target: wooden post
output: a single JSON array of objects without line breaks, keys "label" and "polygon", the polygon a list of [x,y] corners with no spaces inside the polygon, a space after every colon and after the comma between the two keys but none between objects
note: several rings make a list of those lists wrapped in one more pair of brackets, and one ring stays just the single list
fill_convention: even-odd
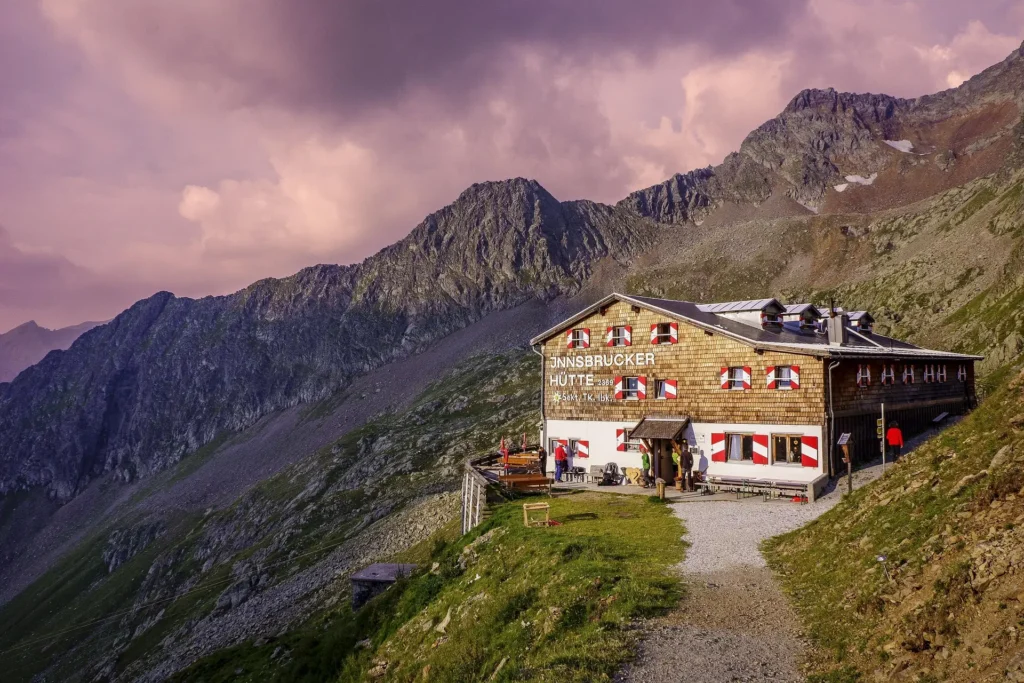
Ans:
[{"label": "wooden post", "polygon": [[847,471],[848,493],[852,493],[853,489],[852,478],[852,460],[849,451],[849,447],[846,443],[841,446],[844,456],[843,460],[846,463]]}]

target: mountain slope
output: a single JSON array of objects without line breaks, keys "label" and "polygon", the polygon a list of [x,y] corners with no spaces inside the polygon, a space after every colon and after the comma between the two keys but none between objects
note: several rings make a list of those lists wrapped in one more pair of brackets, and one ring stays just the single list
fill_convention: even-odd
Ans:
[{"label": "mountain slope", "polygon": [[0,390],[0,493],[45,484],[58,500],[66,500],[90,480],[108,471],[125,480],[153,473],[209,442],[221,431],[243,429],[273,410],[326,397],[359,374],[419,350],[493,311],[510,308],[533,298],[549,299],[577,291],[601,259],[626,260],[651,244],[656,227],[627,213],[588,202],[560,203],[534,181],[518,180],[474,185],[449,206],[426,218],[408,237],[356,266],[315,266],[283,280],[263,280],[234,295],[191,300],[160,293],[137,304],[66,351],[51,355]]},{"label": "mountain slope", "polygon": [[0,383],[11,381],[22,370],[40,361],[49,351],[57,349],[62,350],[67,349],[80,335],[103,323],[95,322],[87,322],[77,325],[53,330],[41,327],[32,320],[0,335]]},{"label": "mountain slope", "polygon": [[1015,681],[1024,679],[1024,651],[1019,640],[1024,613],[1024,431],[1024,374],[997,391],[960,424],[915,451],[891,468],[883,478],[845,498],[833,509],[803,529],[775,538],[767,544],[768,557],[807,620],[807,633],[823,650],[813,667],[836,680],[854,680],[857,675],[895,681]]}]

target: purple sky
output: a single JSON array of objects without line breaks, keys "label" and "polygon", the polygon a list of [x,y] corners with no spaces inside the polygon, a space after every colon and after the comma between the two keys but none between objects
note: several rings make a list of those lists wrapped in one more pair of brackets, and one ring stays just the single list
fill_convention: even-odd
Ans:
[{"label": "purple sky", "polygon": [[776,114],[802,87],[826,87],[914,96],[953,86],[1016,49],[1024,36],[1024,3],[1014,0],[629,0],[435,0],[289,0],[4,0],[0,5],[0,256],[0,332],[32,318],[49,327],[109,318],[135,300],[163,288],[188,296],[230,292],[264,276],[282,276],[317,262],[354,262],[403,236],[429,212],[447,204],[472,182],[519,176],[534,177],[561,199],[588,198],[611,202],[677,172],[719,162],[750,130]]}]

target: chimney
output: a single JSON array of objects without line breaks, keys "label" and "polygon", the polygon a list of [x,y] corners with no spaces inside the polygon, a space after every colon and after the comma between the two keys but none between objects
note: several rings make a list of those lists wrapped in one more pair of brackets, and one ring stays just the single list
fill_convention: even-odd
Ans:
[{"label": "chimney", "polygon": [[828,340],[830,345],[839,346],[845,346],[848,342],[848,338],[849,316],[845,313],[834,313],[828,319],[827,324]]}]

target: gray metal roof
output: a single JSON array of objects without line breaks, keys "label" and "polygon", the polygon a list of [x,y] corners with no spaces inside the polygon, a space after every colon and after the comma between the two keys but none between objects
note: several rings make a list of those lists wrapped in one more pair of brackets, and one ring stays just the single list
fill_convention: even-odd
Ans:
[{"label": "gray metal roof", "polygon": [[725,302],[706,304],[696,304],[697,308],[702,312],[713,313],[738,312],[747,312],[760,311],[767,307],[769,304],[774,303],[781,308],[783,308],[782,304],[773,298],[765,299]]},{"label": "gray metal roof", "polygon": [[803,313],[808,310],[814,310],[821,317],[821,312],[815,305],[808,303],[801,303],[799,304],[790,304],[785,306],[785,313],[788,315],[798,315]]},{"label": "gray metal roof", "polygon": [[[910,358],[926,358],[956,360],[982,360],[983,356],[975,356],[922,348],[906,342],[879,334],[864,335],[849,327],[848,345],[830,345],[826,334],[813,329],[802,329],[798,321],[785,322],[780,326],[765,328],[746,324],[733,319],[702,310],[702,306],[691,302],[619,294],[613,293],[532,339],[530,344],[539,344],[616,300],[658,311],[707,331],[720,333],[757,348],[775,350],[824,357],[885,358],[897,359]],[[773,298],[761,301],[778,301]]]}]

